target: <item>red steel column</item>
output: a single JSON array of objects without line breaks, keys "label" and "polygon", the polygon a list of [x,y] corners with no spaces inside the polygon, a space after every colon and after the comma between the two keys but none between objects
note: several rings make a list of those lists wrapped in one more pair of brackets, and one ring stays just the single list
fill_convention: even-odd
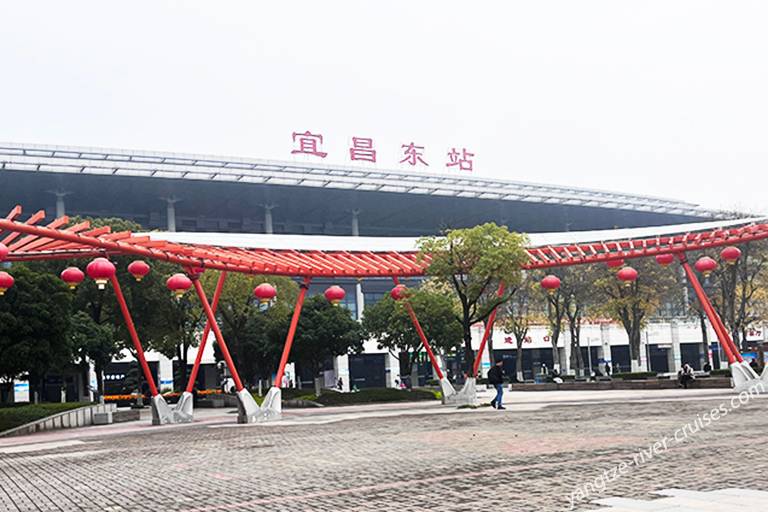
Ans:
[{"label": "red steel column", "polygon": [[134,323],[132,319],[118,280],[116,275],[111,275],[110,280],[112,285],[127,328],[134,347],[137,353],[137,357],[144,373],[145,379],[148,383],[152,397],[159,394],[144,353],[143,348],[137,334]]},{"label": "red steel column", "polygon": [[[427,339],[412,307],[410,303],[406,299],[405,306],[410,318],[425,349],[430,359],[432,365],[440,380],[444,377],[436,358]],[[393,277],[394,284],[399,285],[399,280],[397,277]]]},{"label": "red steel column", "polygon": [[205,294],[199,279],[195,278],[192,281],[205,313],[208,323],[213,331],[227,365],[229,369],[238,392],[242,390],[244,386],[241,381],[225,341],[224,340],[212,309]]},{"label": "red steel column", "polygon": [[285,367],[287,363],[300,316],[301,311],[310,283],[310,278],[305,278],[301,286],[292,317],[278,369],[273,386],[281,387],[282,378],[284,374]]},{"label": "red steel column", "polygon": [[687,277],[693,288],[702,307],[718,337],[718,339],[727,357],[729,364],[735,364],[736,358],[723,329],[718,316],[711,304],[698,279],[688,263],[685,255],[681,253],[678,257]]},{"label": "red steel column", "polygon": [[[498,305],[491,313],[488,319],[478,352],[477,356],[475,359],[472,376],[476,377],[478,374],[479,367],[483,352],[485,348],[490,332],[492,331],[497,313]],[[503,295],[505,288],[504,284],[500,283],[496,296],[500,297]],[[494,364],[492,360],[490,364]]]},{"label": "red steel column", "polygon": [[[186,392],[192,393],[203,355],[203,354],[211,328],[210,322],[206,321],[206,322],[193,367],[190,374],[186,388]],[[222,271],[219,276],[214,293],[211,306],[213,312],[216,312],[219,301],[227,275],[227,271]]]}]

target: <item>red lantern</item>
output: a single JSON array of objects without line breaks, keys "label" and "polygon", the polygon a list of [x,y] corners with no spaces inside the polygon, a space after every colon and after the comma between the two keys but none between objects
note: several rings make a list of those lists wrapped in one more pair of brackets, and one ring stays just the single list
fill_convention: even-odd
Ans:
[{"label": "red lantern", "polygon": [[9,273],[2,271],[4,272],[0,272],[0,296],[4,295],[7,289],[11,288],[14,284],[14,279]]},{"label": "red lantern", "polygon": [[700,258],[696,261],[695,266],[696,270],[702,273],[706,279],[709,275],[713,272],[717,266],[716,261],[709,257],[705,256]]},{"label": "red lantern", "polygon": [[617,259],[613,260],[608,260],[606,264],[607,264],[608,268],[613,269],[617,269],[624,266],[625,262],[624,259]]},{"label": "red lantern", "polygon": [[553,295],[560,286],[561,285],[561,281],[557,276],[553,275],[547,275],[542,279],[540,283],[541,287],[547,290],[547,294]]},{"label": "red lantern", "polygon": [[134,277],[137,282],[140,282],[150,271],[150,266],[145,262],[141,260],[137,260],[130,263],[127,268],[129,273]]},{"label": "red lantern", "polygon": [[276,290],[271,284],[267,283],[262,283],[257,286],[254,290],[254,296],[258,299],[260,304],[265,304],[271,301],[276,295]]},{"label": "red lantern", "polygon": [[189,289],[192,285],[192,281],[185,274],[181,273],[177,273],[168,278],[166,282],[167,287],[175,296],[177,300],[181,298]]},{"label": "red lantern", "polygon": [[116,271],[115,267],[108,259],[101,257],[95,259],[87,265],[86,269],[87,275],[96,282],[98,289],[103,290],[105,287],[107,282],[114,276]]},{"label": "red lantern", "polygon": [[624,281],[626,287],[631,286],[632,282],[636,280],[638,276],[638,272],[633,268],[628,266],[621,269],[617,274],[618,279]]},{"label": "red lantern", "polygon": [[732,265],[736,263],[741,256],[742,252],[738,247],[730,246],[723,249],[720,254],[721,259],[726,262],[726,264]]},{"label": "red lantern", "polygon": [[407,297],[408,291],[407,286],[400,284],[398,284],[391,290],[390,295],[396,302]]},{"label": "red lantern", "polygon": [[75,267],[69,267],[60,273],[61,279],[67,284],[70,290],[76,289],[79,284],[84,280],[85,275],[79,268]]},{"label": "red lantern", "polygon": [[346,293],[342,287],[334,285],[326,289],[324,295],[329,302],[335,306],[339,304],[344,298]]},{"label": "red lantern", "polygon": [[663,266],[667,266],[673,263],[674,259],[674,255],[670,253],[666,254],[660,254],[655,257],[657,263]]},{"label": "red lantern", "polygon": [[0,261],[3,261],[7,256],[8,255],[9,251],[8,247],[2,243],[0,243]]}]

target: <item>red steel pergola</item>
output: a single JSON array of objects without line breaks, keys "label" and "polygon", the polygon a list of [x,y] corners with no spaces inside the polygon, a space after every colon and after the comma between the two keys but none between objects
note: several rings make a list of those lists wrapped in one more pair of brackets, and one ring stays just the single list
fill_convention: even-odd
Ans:
[{"label": "red steel pergola", "polygon": [[[274,384],[280,386],[308,287],[313,278],[356,278],[391,277],[398,286],[398,278],[424,275],[429,262],[415,251],[381,251],[301,250],[229,247],[153,240],[151,235],[135,235],[128,231],[112,233],[109,227],[92,228],[87,221],[71,225],[67,216],[60,217],[44,225],[45,213],[40,210],[21,222],[22,208],[16,205],[0,222],[0,243],[8,248],[4,261],[14,262],[40,260],[107,258],[111,256],[133,256],[178,264],[188,275],[205,312],[207,321],[186,390],[190,394],[194,385],[209,332],[213,331],[239,393],[244,387],[215,318],[215,312],[228,272],[299,277],[302,281]],[[735,227],[709,229],[666,236],[527,248],[529,259],[523,268],[532,270],[603,262],[613,266],[621,266],[624,260],[655,256],[660,263],[678,258],[706,314],[731,365],[747,368],[727,330],[711,304],[686,258],[687,252],[724,247],[768,238],[768,223],[749,223]],[[153,398],[159,394],[117,279],[113,274],[110,280]],[[441,382],[445,379],[413,310],[406,300],[407,311]],[[210,303],[197,277],[206,269],[221,271]],[[496,316],[494,310],[487,322],[479,351],[482,355]],[[481,356],[477,356],[472,376],[476,376]],[[504,294],[502,283],[497,293]],[[753,373],[744,377],[749,379],[756,377]],[[738,382],[737,371],[733,379]]]}]

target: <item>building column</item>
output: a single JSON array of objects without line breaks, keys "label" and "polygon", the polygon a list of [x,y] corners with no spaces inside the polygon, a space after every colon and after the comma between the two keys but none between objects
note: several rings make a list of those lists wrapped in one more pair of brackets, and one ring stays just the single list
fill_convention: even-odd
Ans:
[{"label": "building column", "polygon": [[170,232],[176,232],[176,219],[175,204],[181,200],[177,198],[172,196],[167,198],[161,198],[166,202],[167,208],[166,214],[167,224],[166,229]]},{"label": "building column", "polygon": [[[355,289],[357,316],[357,320],[361,322],[364,308],[364,297],[362,289],[362,280],[358,279],[355,285]],[[352,236],[359,237],[359,214],[360,210],[356,209],[352,211],[352,221],[351,226]]]},{"label": "building column", "polygon": [[565,364],[564,368],[561,368],[561,373],[564,375],[572,375],[571,364],[571,356],[572,350],[569,330],[565,328],[565,332],[561,332],[560,337],[563,341],[564,345],[564,350],[565,358],[564,362]]},{"label": "building column", "polygon": [[66,215],[65,201],[64,198],[72,193],[61,189],[56,190],[49,190],[48,192],[52,194],[56,197],[55,209],[57,218],[62,217]]},{"label": "building column", "polygon": [[271,204],[264,204],[264,230],[266,234],[273,234],[273,224],[272,209],[276,206]]},{"label": "building column", "polygon": [[342,380],[342,391],[346,392],[350,391],[350,380],[349,363],[349,359],[348,355],[342,355],[336,357],[334,361],[334,371],[337,381],[340,377]]},{"label": "building column", "polygon": [[682,359],[680,343],[679,325],[676,320],[672,320],[670,323],[671,348],[667,351],[668,359],[669,372],[677,372],[682,366]]},{"label": "building column", "polygon": [[610,345],[610,324],[600,323],[600,338],[602,349],[602,357],[604,361],[604,366],[608,367],[609,370],[612,370],[612,357]]},{"label": "building column", "polygon": [[388,351],[385,353],[385,367],[386,387],[392,388],[396,388],[402,380],[400,373],[400,361]]}]

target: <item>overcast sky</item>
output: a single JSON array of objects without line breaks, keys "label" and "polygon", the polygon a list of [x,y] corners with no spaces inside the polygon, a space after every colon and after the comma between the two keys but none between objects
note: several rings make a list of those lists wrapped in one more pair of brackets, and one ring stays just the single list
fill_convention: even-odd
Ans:
[{"label": "overcast sky", "polygon": [[54,1],[44,2],[0,2],[0,141],[193,152],[291,160],[292,132],[323,134],[326,158],[317,162],[348,164],[351,137],[372,137],[381,167],[398,168],[403,144],[423,145],[425,165],[414,168],[420,172],[467,172],[445,167],[449,148],[473,152],[475,175],[590,187],[671,197],[720,208],[765,211],[763,200],[768,189],[768,2],[754,1],[468,1],[435,1],[127,2]]}]

